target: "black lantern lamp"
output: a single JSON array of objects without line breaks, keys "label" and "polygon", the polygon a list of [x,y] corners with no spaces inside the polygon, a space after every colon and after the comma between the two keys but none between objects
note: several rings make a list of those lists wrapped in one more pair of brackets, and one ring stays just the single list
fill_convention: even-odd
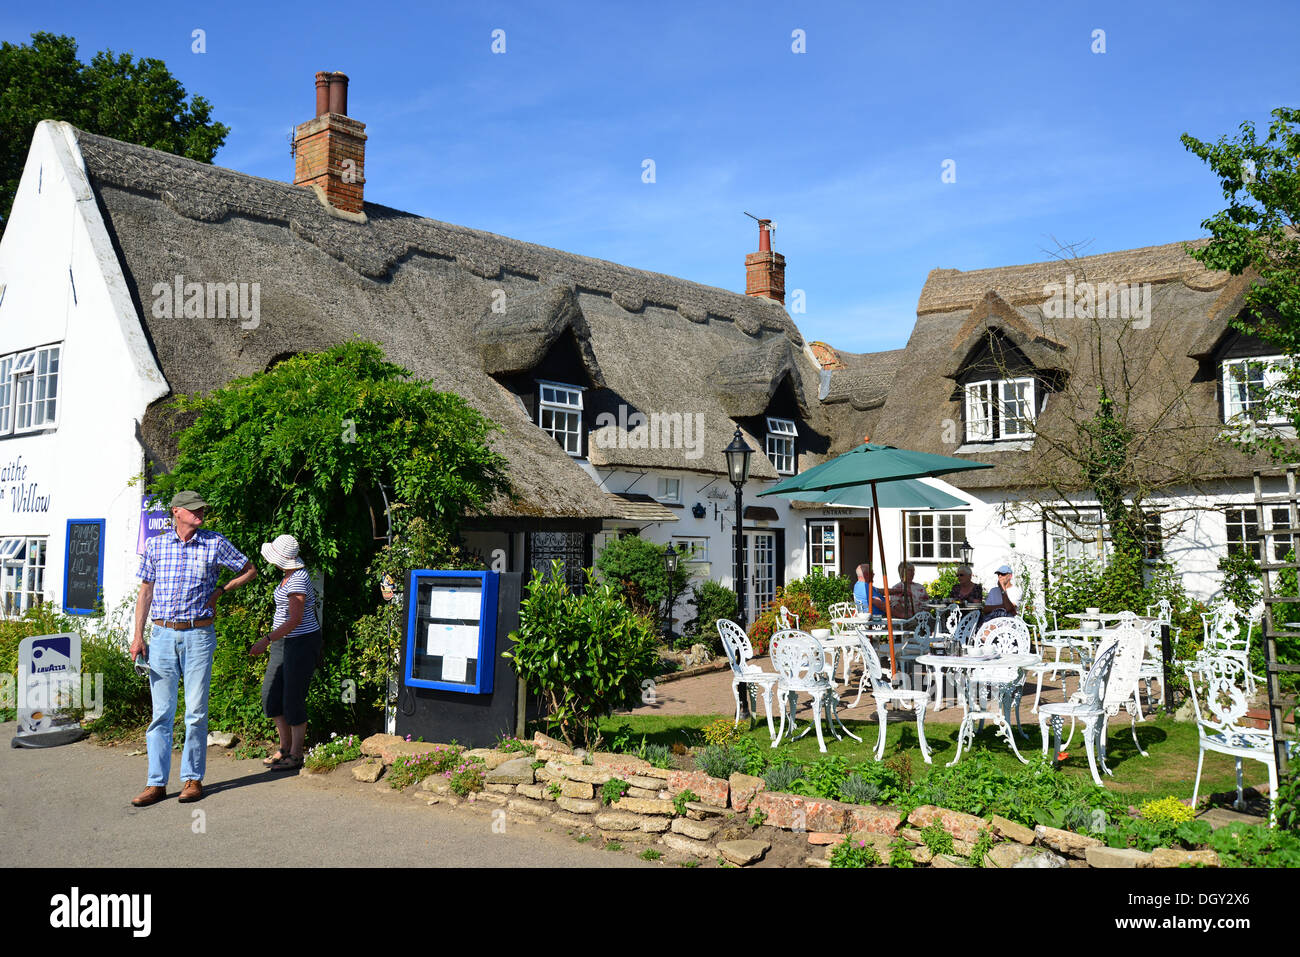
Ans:
[{"label": "black lantern lamp", "polygon": [[666,571],[667,587],[666,604],[662,629],[665,640],[670,642],[672,635],[673,581],[679,565],[680,555],[671,542],[666,547],[664,553],[664,563]]},{"label": "black lantern lamp", "polygon": [[750,461],[753,451],[745,442],[739,429],[736,428],[732,442],[722,451],[726,459],[729,479],[736,491],[735,534],[735,554],[736,558],[734,570],[738,603],[738,615],[742,628],[746,623],[745,581],[743,568],[744,556],[742,489],[749,475]]},{"label": "black lantern lamp", "polygon": [[973,555],[973,548],[964,537],[962,542],[958,549],[961,563],[968,566],[972,565]]}]

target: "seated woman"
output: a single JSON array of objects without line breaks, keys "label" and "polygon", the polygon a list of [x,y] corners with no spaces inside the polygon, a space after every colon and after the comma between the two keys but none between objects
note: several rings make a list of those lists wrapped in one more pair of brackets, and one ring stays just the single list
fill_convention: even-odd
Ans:
[{"label": "seated woman", "polygon": [[857,568],[858,581],[855,583],[853,592],[856,606],[859,614],[870,615],[883,615],[885,611],[885,599],[884,592],[874,586],[874,570],[865,564],[860,564]]},{"label": "seated woman", "polygon": [[917,568],[911,563],[906,561],[899,564],[898,569],[900,580],[890,587],[891,612],[895,618],[910,618],[924,609],[924,602],[929,598],[924,586],[913,582]]},{"label": "seated woman", "polygon": [[983,586],[972,581],[972,570],[969,565],[961,564],[956,568],[957,582],[949,592],[948,598],[955,601],[971,603],[982,602],[984,598]]}]

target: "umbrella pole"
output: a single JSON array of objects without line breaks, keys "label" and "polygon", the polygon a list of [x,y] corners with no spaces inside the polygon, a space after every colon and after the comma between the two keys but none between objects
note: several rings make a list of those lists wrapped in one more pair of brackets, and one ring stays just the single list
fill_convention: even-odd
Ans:
[{"label": "umbrella pole", "polygon": [[873,518],[882,566],[882,579],[884,587],[886,623],[890,651],[891,677],[896,673],[896,663],[894,639],[892,624],[892,613],[887,569],[884,558],[883,537],[881,528],[876,483],[872,481],[871,485],[873,502],[872,506]]}]

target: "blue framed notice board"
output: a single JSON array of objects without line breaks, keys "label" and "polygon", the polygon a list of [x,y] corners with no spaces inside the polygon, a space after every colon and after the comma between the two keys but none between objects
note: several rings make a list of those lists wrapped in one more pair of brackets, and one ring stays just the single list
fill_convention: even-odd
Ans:
[{"label": "blue framed notice board", "polygon": [[405,663],[405,682],[408,687],[460,692],[467,694],[488,694],[492,692],[496,661],[499,573],[486,571],[412,570],[408,582],[408,621]]},{"label": "blue framed notice board", "polygon": [[105,519],[68,519],[67,524],[64,559],[63,608],[66,613],[74,615],[89,615],[95,612],[103,591],[104,545]]}]

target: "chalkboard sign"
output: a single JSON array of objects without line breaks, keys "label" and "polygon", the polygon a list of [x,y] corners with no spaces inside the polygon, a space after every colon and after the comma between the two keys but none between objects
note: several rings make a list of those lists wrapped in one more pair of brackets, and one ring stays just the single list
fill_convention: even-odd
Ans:
[{"label": "chalkboard sign", "polygon": [[63,608],[66,613],[77,615],[87,615],[93,613],[101,596],[103,584],[104,540],[105,520],[101,519],[68,520],[65,555],[65,569],[63,593]]}]

